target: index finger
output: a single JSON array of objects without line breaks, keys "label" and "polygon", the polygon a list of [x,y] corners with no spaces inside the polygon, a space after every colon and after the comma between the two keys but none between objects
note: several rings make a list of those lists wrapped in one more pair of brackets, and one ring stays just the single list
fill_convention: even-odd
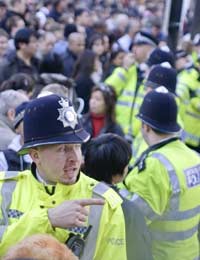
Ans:
[{"label": "index finger", "polygon": [[79,204],[83,206],[96,205],[103,205],[105,203],[103,199],[96,199],[93,198],[89,199],[84,199],[78,200]]}]

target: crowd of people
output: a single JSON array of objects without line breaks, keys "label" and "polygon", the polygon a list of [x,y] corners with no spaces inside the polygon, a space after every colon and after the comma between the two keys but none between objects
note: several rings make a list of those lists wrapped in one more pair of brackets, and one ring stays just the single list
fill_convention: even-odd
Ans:
[{"label": "crowd of people", "polygon": [[1,193],[0,256],[4,259],[52,259],[110,260],[114,257],[118,260],[199,260],[200,171],[200,34],[196,34],[194,38],[188,37],[190,23],[186,24],[176,51],[170,49],[167,36],[162,32],[164,1],[108,0],[101,1],[97,0],[76,1],[64,0],[0,0],[0,181]]}]

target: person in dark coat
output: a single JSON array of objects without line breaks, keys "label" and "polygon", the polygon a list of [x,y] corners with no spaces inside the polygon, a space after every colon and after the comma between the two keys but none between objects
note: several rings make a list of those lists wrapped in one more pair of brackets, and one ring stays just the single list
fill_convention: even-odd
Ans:
[{"label": "person in dark coat", "polygon": [[63,54],[61,56],[63,62],[64,70],[63,72],[65,76],[69,77],[73,77],[72,76],[74,69],[75,64],[80,54],[84,51],[85,47],[85,37],[82,33],[74,32],[70,34],[68,38],[68,46],[66,52]]},{"label": "person in dark coat", "polygon": [[34,56],[37,50],[37,40],[35,31],[25,27],[17,31],[14,41],[15,42],[16,52],[12,53],[12,55],[6,57],[0,64],[0,81],[1,83],[9,78],[13,75],[20,72],[26,73],[32,76],[36,80],[38,80],[39,70],[39,62]]}]

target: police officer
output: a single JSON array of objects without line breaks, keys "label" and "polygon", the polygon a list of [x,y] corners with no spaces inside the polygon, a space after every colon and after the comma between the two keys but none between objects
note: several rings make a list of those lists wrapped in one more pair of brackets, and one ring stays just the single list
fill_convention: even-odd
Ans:
[{"label": "police officer", "polygon": [[135,137],[138,133],[140,126],[137,121],[135,123],[134,116],[136,115],[144,97],[144,91],[142,83],[145,75],[145,70],[147,69],[147,65],[145,63],[148,57],[153,50],[158,44],[157,40],[150,34],[146,32],[141,31],[136,34],[132,45],[130,49],[135,60],[131,59],[130,53],[126,54],[125,60],[128,57],[129,62],[125,61],[131,66],[124,66],[124,68],[118,67],[105,81],[105,83],[113,87],[117,93],[116,116],[117,121],[123,129],[124,133]]},{"label": "police officer", "polygon": [[125,184],[131,195],[130,199],[134,205],[139,207],[146,217],[148,225],[153,241],[153,256],[155,260],[181,260],[191,260],[198,259],[199,255],[198,230],[199,220],[200,190],[200,159],[198,155],[178,139],[177,134],[180,130],[180,126],[177,123],[177,108],[175,100],[172,94],[167,91],[164,87],[160,87],[148,93],[145,97],[139,112],[138,117],[142,122],[142,134],[149,147],[141,156],[136,163],[134,169],[129,174],[125,180]]},{"label": "police officer", "polygon": [[[162,86],[166,87],[169,92],[175,94],[176,88],[177,79],[177,75],[176,70],[171,67],[170,66],[168,62],[164,62],[164,63],[159,64],[152,67],[147,78],[144,83],[146,90],[146,94],[154,89],[155,89],[160,86]],[[139,132],[132,144],[132,154],[131,165],[135,162],[135,158],[136,160],[141,154],[141,153],[147,149],[147,145],[142,136],[142,132]],[[178,120],[178,122],[182,124],[183,124],[179,115]],[[179,101],[177,97],[176,100],[177,104],[179,104]],[[141,123],[138,118],[134,120],[136,121],[137,120]],[[150,61],[153,62],[153,60]]]},{"label": "police officer", "polygon": [[129,228],[126,224],[121,205],[123,200],[113,189],[86,176],[80,172],[80,166],[82,161],[80,145],[88,139],[89,135],[81,126],[78,120],[77,115],[68,100],[54,94],[47,96],[36,99],[30,102],[27,107],[24,116],[24,144],[19,153],[24,154],[29,153],[33,161],[31,171],[17,172],[3,172],[0,174],[1,202],[0,255],[3,255],[9,247],[27,236],[38,233],[48,233],[59,239],[61,242],[65,242],[80,259],[89,260],[111,259],[114,255],[116,260],[126,259],[138,259],[133,257],[131,244],[132,240],[127,240],[125,236],[129,235]]},{"label": "police officer", "polygon": [[176,91],[178,96],[181,100],[182,111],[184,111],[184,118],[183,116],[184,127],[183,138],[185,143],[191,148],[200,153],[200,135],[199,131],[200,123],[200,106],[199,108],[200,100],[200,90],[199,86],[200,82],[198,69],[194,65],[189,58],[188,54],[183,50],[179,50],[176,54],[176,67],[178,71],[178,82]]}]

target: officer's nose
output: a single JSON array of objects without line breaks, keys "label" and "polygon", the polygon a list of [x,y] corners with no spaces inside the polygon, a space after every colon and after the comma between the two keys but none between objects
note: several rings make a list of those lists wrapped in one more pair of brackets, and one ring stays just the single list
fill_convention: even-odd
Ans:
[{"label": "officer's nose", "polygon": [[68,155],[67,156],[67,160],[70,161],[78,161],[79,159],[79,153],[80,153],[76,147],[72,147],[74,148],[71,148]]}]

